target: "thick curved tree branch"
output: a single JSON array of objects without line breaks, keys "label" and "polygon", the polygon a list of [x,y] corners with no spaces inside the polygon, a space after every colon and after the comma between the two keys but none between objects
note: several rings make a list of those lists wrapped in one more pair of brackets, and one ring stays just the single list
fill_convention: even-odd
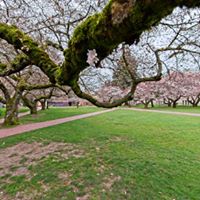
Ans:
[{"label": "thick curved tree branch", "polygon": [[6,86],[5,86],[1,80],[0,81],[0,90],[4,93],[5,99],[10,99],[10,95],[8,90]]},{"label": "thick curved tree branch", "polygon": [[6,100],[4,98],[0,96],[0,101],[2,104],[6,104]]},{"label": "thick curved tree branch", "polygon": [[25,90],[29,91],[34,90],[46,89],[52,87],[56,86],[55,85],[50,83],[51,84],[47,84],[35,85],[25,84],[22,82],[20,86],[19,86],[21,90]]},{"label": "thick curved tree branch", "polygon": [[[162,62],[159,55],[160,50],[158,50],[154,51],[154,53],[156,58],[156,62],[158,66],[157,73],[155,76],[149,77],[139,78],[135,80],[136,84],[138,84],[142,82],[158,81],[161,79],[162,75],[162,68],[163,70]],[[153,52],[153,49],[152,50]]]},{"label": "thick curved tree branch", "polygon": [[31,60],[32,64],[38,66],[49,78],[52,83],[56,83],[56,73],[58,73],[58,69],[59,67],[52,61],[48,55],[43,49],[39,47],[39,45],[28,36],[21,31],[15,26],[11,26],[3,23],[0,23],[0,38],[4,39],[5,40],[10,44],[14,46],[15,48],[20,50]]},{"label": "thick curved tree branch", "polygon": [[69,42],[68,49],[65,50],[65,62],[62,67],[63,68],[62,72],[64,72],[61,82],[71,84],[71,79],[76,79],[79,73],[87,67],[87,62],[86,64],[88,50],[96,49],[98,56],[99,60],[101,60],[108,56],[120,43],[124,42],[130,44],[138,41],[141,34],[145,31],[149,29],[160,22],[160,20],[171,13],[175,7],[184,5],[190,7],[199,6],[200,2],[196,1],[166,1],[156,0],[152,1],[142,0],[138,1],[130,0],[121,1],[123,0],[111,0],[107,5],[101,13],[89,17],[75,29],[72,39]]},{"label": "thick curved tree branch", "polygon": [[77,82],[75,82],[72,87],[72,89],[77,96],[79,97],[87,100],[93,104],[99,107],[110,108],[119,106],[126,102],[131,100],[133,99],[133,95],[136,89],[137,84],[133,84],[130,90],[127,95],[126,94],[123,98],[115,100],[112,102],[101,102],[97,100],[97,99],[90,95],[84,92],[80,89],[80,87]]},{"label": "thick curved tree branch", "polygon": [[32,101],[28,99],[27,95],[31,94],[29,92],[28,90],[23,96],[22,94],[22,99],[25,103],[26,105],[30,105],[30,107],[32,103],[33,104],[39,101],[49,99],[53,96],[53,93],[55,88],[52,88],[49,92],[49,93],[45,95],[46,94],[40,95],[32,95],[34,96],[34,100]]},{"label": "thick curved tree branch", "polygon": [[0,75],[1,77],[5,76],[9,76],[10,75],[18,72],[22,70],[28,66],[32,64],[28,56],[27,56],[23,54],[18,54],[20,55],[17,55],[13,61],[9,64],[10,66],[8,70],[8,65],[6,64],[4,64],[0,62]]},{"label": "thick curved tree branch", "polygon": [[37,97],[36,97],[35,101],[38,101],[50,99],[53,95],[53,93],[55,89],[56,88],[52,88],[49,92],[49,93],[45,95],[46,94],[42,95],[41,95]]}]

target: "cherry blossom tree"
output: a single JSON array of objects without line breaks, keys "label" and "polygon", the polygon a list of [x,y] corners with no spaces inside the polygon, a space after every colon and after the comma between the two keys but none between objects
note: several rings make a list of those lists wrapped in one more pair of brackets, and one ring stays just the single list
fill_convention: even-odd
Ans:
[{"label": "cherry blossom tree", "polygon": [[178,72],[173,72],[163,78],[160,84],[160,92],[164,101],[164,103],[168,105],[169,106],[173,106],[171,107],[176,108],[177,105],[179,100],[183,97],[184,97],[186,92],[186,88],[184,86],[184,73]]},{"label": "cherry blossom tree", "polygon": [[[90,94],[85,93],[79,85],[79,79],[82,71],[89,67],[87,62],[88,58],[88,50],[95,50],[99,60],[94,62],[97,66],[116,49],[120,44],[125,43],[130,45],[138,42],[142,34],[159,23],[164,18],[173,12],[174,8],[181,6],[185,6],[189,8],[197,7],[200,5],[199,1],[191,0],[193,1],[162,1],[158,0],[154,1],[138,1],[128,0],[124,1],[118,0],[112,0],[107,3],[104,8],[99,10],[99,13],[91,12],[85,12],[91,14],[91,16],[85,15],[83,22],[81,18],[79,18],[80,25],[78,25],[70,20],[66,22],[64,20],[63,22],[65,29],[56,29],[54,36],[50,35],[51,42],[58,36],[57,32],[63,33],[63,39],[69,34],[67,45],[63,46],[58,42],[55,46],[52,42],[53,47],[61,50],[63,59],[62,63],[55,62],[41,43],[31,37],[31,34],[28,35],[23,32],[28,32],[28,27],[25,27],[21,30],[15,26],[10,25],[8,22],[4,21],[0,24],[0,38],[6,41],[10,44],[14,46],[14,48],[20,52],[20,56],[14,58],[13,70],[19,71],[28,65],[22,65],[18,63],[28,61],[32,64],[40,68],[49,78],[52,83],[57,83],[61,85],[67,85],[71,87],[76,94],[78,96],[86,99],[98,106],[109,107],[117,106],[133,98],[133,94],[138,84],[143,81],[148,81],[145,79],[132,78],[132,86],[127,94],[122,98],[111,103],[100,102]],[[158,51],[153,49],[159,70],[157,74],[147,79],[149,80],[159,80],[161,76],[161,66],[162,62],[159,56],[161,49]],[[59,28],[60,26],[60,21],[54,16],[52,16],[46,20],[48,23],[47,25],[50,31],[52,24],[48,21],[52,19]],[[2,74],[11,73],[8,69],[3,69]],[[57,7],[61,12],[66,8],[59,5]],[[74,24],[75,27],[71,26],[71,30],[67,29],[69,24]],[[71,3],[77,5],[76,1],[70,1],[69,4]],[[46,30],[41,27],[40,30]],[[2,68],[4,65],[2,62],[1,64]],[[43,34],[48,36],[48,33]],[[32,15],[28,18],[31,19]],[[32,4],[30,3],[30,9]]]},{"label": "cherry blossom tree", "polygon": [[122,98],[125,94],[126,92],[127,94],[127,90],[121,89],[120,87],[108,82],[109,83],[107,83],[102,87],[98,93],[99,96],[97,97],[103,102],[112,102],[116,100],[117,99]]},{"label": "cherry blossom tree", "polygon": [[134,98],[137,103],[142,103],[144,106],[144,108],[148,108],[149,104],[151,104],[153,108],[153,105],[154,107],[153,101],[159,98],[159,89],[158,87],[159,83],[157,82],[142,82],[144,83],[140,83],[137,87],[136,91],[134,95]]},{"label": "cherry blossom tree", "polygon": [[23,101],[25,106],[29,108],[30,112],[30,114],[37,114],[37,103],[40,102],[42,107],[42,110],[45,110],[46,108],[46,101],[52,97],[53,95],[54,88],[49,88],[51,89],[44,89],[40,90],[42,89],[36,91],[32,90],[34,91],[27,91],[21,96],[23,97],[21,97]]},{"label": "cherry blossom tree", "polygon": [[200,101],[200,73],[198,72],[185,72],[184,75],[184,88],[185,94],[184,99],[194,107],[197,107]]},{"label": "cherry blossom tree", "polygon": [[2,77],[0,79],[0,89],[2,93],[1,100],[3,100],[4,101],[0,101],[6,105],[6,112],[4,118],[4,125],[14,125],[19,123],[18,116],[18,109],[20,101],[24,92],[39,89],[43,89],[48,88],[53,86],[53,84],[46,82],[43,80],[44,81],[43,85],[41,79],[37,80],[38,76],[36,75],[36,71],[34,71],[34,75],[30,76],[30,74],[28,74],[33,72],[29,69],[19,73],[14,74],[10,76]]}]

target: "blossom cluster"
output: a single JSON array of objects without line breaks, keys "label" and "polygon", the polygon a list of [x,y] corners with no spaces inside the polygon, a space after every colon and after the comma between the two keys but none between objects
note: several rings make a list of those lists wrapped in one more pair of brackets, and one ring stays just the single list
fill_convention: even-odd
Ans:
[{"label": "blossom cluster", "polygon": [[98,64],[99,58],[97,57],[97,53],[95,49],[91,50],[88,50],[87,57],[87,62],[90,66],[94,67],[97,62]]}]

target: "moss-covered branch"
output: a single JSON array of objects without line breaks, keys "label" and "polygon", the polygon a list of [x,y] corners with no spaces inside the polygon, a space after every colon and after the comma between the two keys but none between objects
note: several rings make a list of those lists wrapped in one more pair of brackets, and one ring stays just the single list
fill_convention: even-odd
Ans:
[{"label": "moss-covered branch", "polygon": [[[175,7],[180,6],[184,6],[193,7],[200,6],[200,2],[198,1],[175,0],[171,1],[155,0],[140,0],[136,1],[132,0],[110,0],[108,4],[101,13],[93,15],[80,24],[75,30],[72,38],[69,42],[68,49],[65,50],[65,61],[62,67],[60,79],[60,82],[64,84],[68,84],[74,91],[77,96],[88,100],[97,106],[110,107],[117,106],[131,99],[133,94],[130,93],[120,100],[110,103],[103,103],[99,102],[91,96],[83,92],[78,85],[78,79],[80,72],[88,66],[87,62],[87,54],[88,50],[95,49],[98,55],[98,58],[101,60],[108,56],[120,43],[124,42],[128,44],[132,44],[138,41],[142,33],[147,30],[151,29],[151,27],[157,25],[161,20],[172,12]],[[142,81],[160,80],[161,73],[159,70],[158,76],[142,80],[143,79],[138,80],[138,83]],[[156,57],[159,62],[158,65],[160,68],[160,60]],[[135,84],[131,92],[133,92],[136,86]]]},{"label": "moss-covered branch", "polygon": [[6,112],[4,118],[4,123],[2,124],[7,125],[17,125],[19,123],[18,116],[18,106],[21,98],[22,92],[20,90],[16,89],[15,94],[13,96],[8,99],[6,99]]},{"label": "moss-covered branch", "polygon": [[6,104],[6,100],[4,98],[0,96],[0,101],[2,104]]},{"label": "moss-covered branch", "polygon": [[21,90],[25,90],[29,91],[34,90],[46,89],[52,87],[56,86],[55,85],[50,83],[51,84],[46,84],[32,85],[22,82],[24,81],[22,80],[19,86]]},{"label": "moss-covered branch", "polygon": [[1,80],[0,81],[0,89],[3,93],[5,97],[5,99],[10,99],[10,97],[11,99],[10,94],[7,88]]},{"label": "moss-covered branch", "polygon": [[58,68],[59,68],[50,58],[46,52],[41,48],[39,46],[36,42],[32,40],[29,36],[25,34],[21,31],[15,26],[11,26],[3,23],[0,23],[0,38],[1,38],[7,41],[8,43],[13,45],[16,49],[20,49],[29,59],[32,63],[40,68],[49,78],[51,82],[55,83],[56,81],[56,73],[58,72]]},{"label": "moss-covered branch", "polygon": [[129,92],[122,98],[115,100],[111,102],[102,102],[98,100],[92,96],[82,91],[81,90],[77,82],[76,81],[73,85],[72,89],[77,96],[79,97],[87,100],[93,104],[99,107],[110,108],[119,106],[126,102],[131,100],[133,99],[133,95],[136,89],[137,85],[133,84]]},{"label": "moss-covered branch", "polygon": [[36,97],[35,101],[38,101],[50,99],[53,95],[54,89],[53,87],[49,92],[49,93],[45,95],[46,94],[43,95],[39,95],[41,96]]},{"label": "moss-covered branch", "polygon": [[101,60],[108,56],[120,43],[124,42],[129,44],[133,44],[139,40],[141,34],[145,31],[150,29],[161,21],[165,17],[171,13],[175,7],[184,5],[190,7],[200,6],[200,2],[196,0],[192,0],[188,1],[184,0],[171,0],[167,1],[159,0],[114,0],[110,0],[109,2],[102,12],[89,17],[76,28],[72,38],[69,42],[68,49],[65,50],[65,63],[63,64],[60,78],[60,82],[64,84],[71,84],[71,80],[77,78],[78,74],[88,66],[86,62],[87,58],[87,51],[95,48],[99,59]]},{"label": "moss-covered branch", "polygon": [[27,56],[23,54],[20,54],[16,56],[14,60],[10,63],[9,62],[9,66],[10,64],[9,69],[7,64],[4,64],[0,62],[0,76],[8,76],[15,73],[20,71],[27,67],[28,66],[32,64],[28,56]]}]

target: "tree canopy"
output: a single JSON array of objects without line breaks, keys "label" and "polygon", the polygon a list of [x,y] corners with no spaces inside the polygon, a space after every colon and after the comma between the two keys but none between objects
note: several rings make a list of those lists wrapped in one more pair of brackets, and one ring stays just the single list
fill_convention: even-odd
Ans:
[{"label": "tree canopy", "polygon": [[[101,12],[92,15],[88,17],[76,27],[71,38],[68,42],[67,47],[63,52],[64,58],[64,62],[60,64],[55,63],[48,54],[39,44],[39,43],[26,34],[16,26],[5,23],[0,23],[0,38],[7,41],[12,46],[21,53],[15,57],[11,63],[11,69],[8,70],[4,64],[0,62],[1,75],[7,75],[23,69],[29,65],[34,65],[40,68],[49,78],[53,84],[65,85],[70,86],[77,96],[88,100],[97,106],[108,107],[112,107],[117,106],[133,98],[133,94],[137,85],[142,80],[137,80],[133,79],[131,88],[129,93],[119,100],[114,101],[111,103],[100,102],[90,95],[81,90],[78,82],[80,73],[89,66],[87,62],[88,56],[88,51],[92,50],[96,50],[99,63],[110,54],[120,43],[130,44],[130,45],[138,42],[142,33],[156,25],[165,17],[172,13],[175,8],[185,6],[189,8],[200,7],[200,2],[196,0],[175,0],[171,1],[151,0],[110,0]],[[158,74],[144,81],[159,80],[161,76],[161,71],[159,67]],[[158,55],[157,58],[158,65],[161,65]]]}]

